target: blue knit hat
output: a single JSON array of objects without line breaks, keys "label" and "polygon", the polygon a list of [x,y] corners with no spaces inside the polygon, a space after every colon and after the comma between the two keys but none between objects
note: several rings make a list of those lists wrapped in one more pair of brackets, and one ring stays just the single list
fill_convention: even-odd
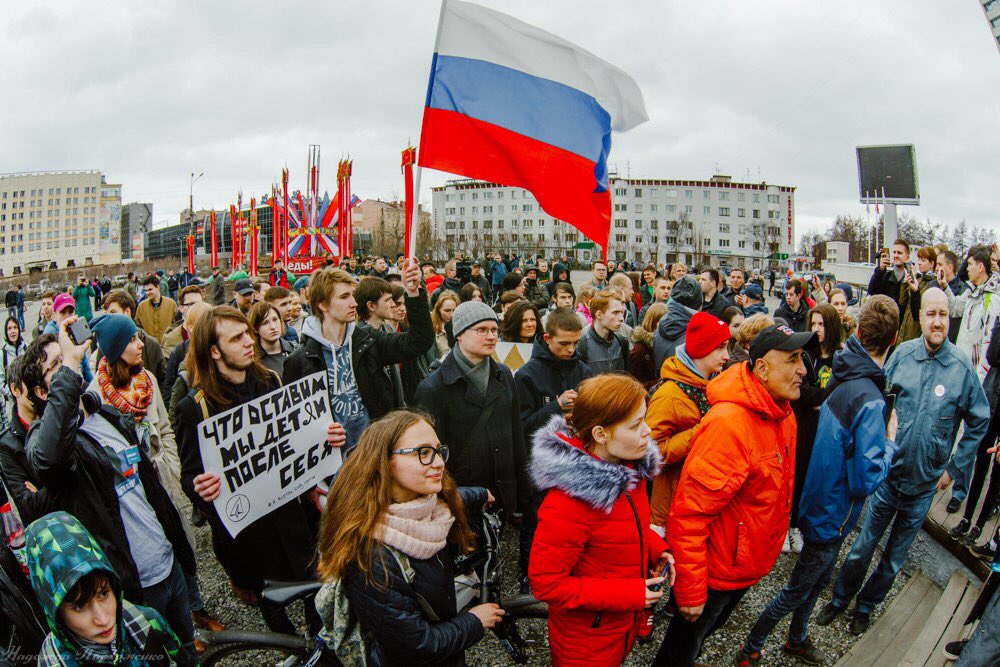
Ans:
[{"label": "blue knit hat", "polygon": [[90,324],[96,343],[108,360],[108,364],[114,364],[118,360],[139,329],[130,317],[120,314],[104,314],[93,319]]}]

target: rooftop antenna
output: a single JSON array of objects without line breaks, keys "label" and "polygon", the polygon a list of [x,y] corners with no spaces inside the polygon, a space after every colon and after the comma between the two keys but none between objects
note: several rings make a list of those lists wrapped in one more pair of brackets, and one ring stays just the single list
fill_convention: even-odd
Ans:
[{"label": "rooftop antenna", "polygon": [[718,162],[716,160],[714,167],[714,175],[719,175],[720,173],[720,167]]},{"label": "rooftop antenna", "polygon": [[627,161],[627,169],[626,167],[627,180],[631,180],[630,175],[630,161],[631,160]]}]

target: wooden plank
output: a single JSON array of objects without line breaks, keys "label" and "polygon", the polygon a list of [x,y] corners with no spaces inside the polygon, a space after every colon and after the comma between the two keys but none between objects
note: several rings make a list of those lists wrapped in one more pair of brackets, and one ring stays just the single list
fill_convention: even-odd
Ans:
[{"label": "wooden plank", "polygon": [[910,648],[921,635],[925,625],[939,602],[942,595],[942,590],[931,582],[923,597],[906,619],[903,625],[897,633],[889,638],[887,645],[879,659],[879,665],[898,665]]},{"label": "wooden plank", "polygon": [[956,606],[960,603],[969,579],[956,571],[951,577],[947,586],[935,606],[926,617],[923,626],[915,640],[911,642],[900,663],[901,665],[918,667],[924,665],[942,636],[954,613]]},{"label": "wooden plank", "polygon": [[941,637],[925,663],[925,667],[939,667],[946,662],[943,653],[944,646],[948,643],[961,638],[965,620],[974,605],[979,593],[979,586],[972,582],[968,582],[962,594],[962,597]]},{"label": "wooden plank", "polygon": [[837,664],[846,667],[872,667],[877,664],[883,664],[879,658],[905,624],[933,584],[931,580],[918,571],[907,583],[905,587],[865,634]]}]

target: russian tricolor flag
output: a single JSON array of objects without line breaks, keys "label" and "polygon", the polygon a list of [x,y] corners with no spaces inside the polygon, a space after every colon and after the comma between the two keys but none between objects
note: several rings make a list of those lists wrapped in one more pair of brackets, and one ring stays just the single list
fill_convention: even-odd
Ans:
[{"label": "russian tricolor flag", "polygon": [[634,80],[624,72],[574,44],[507,15],[461,0],[445,0],[428,89],[421,133],[418,165],[530,190],[548,215],[571,224],[606,250],[611,222],[611,197],[608,188],[607,158],[611,147],[610,130],[625,131],[648,120],[640,90]]}]

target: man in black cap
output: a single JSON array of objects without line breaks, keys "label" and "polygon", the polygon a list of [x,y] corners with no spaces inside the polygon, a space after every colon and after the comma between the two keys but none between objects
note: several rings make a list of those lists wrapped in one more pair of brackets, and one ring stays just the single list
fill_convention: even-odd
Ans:
[{"label": "man in black cap", "polygon": [[673,617],[653,665],[694,664],[706,637],[723,625],[749,588],[770,572],[779,555],[788,528],[794,483],[796,427],[790,402],[798,398],[805,373],[802,348],[814,342],[815,333],[797,333],[785,326],[773,325],[760,332],[750,345],[750,362],[731,366],[712,381],[708,396],[711,407],[692,441],[666,525],[666,537],[675,557],[677,574],[672,594],[679,612]]},{"label": "man in black cap", "polygon": [[244,278],[236,281],[234,287],[234,298],[229,304],[238,308],[245,316],[254,302],[255,290],[252,281]]}]

